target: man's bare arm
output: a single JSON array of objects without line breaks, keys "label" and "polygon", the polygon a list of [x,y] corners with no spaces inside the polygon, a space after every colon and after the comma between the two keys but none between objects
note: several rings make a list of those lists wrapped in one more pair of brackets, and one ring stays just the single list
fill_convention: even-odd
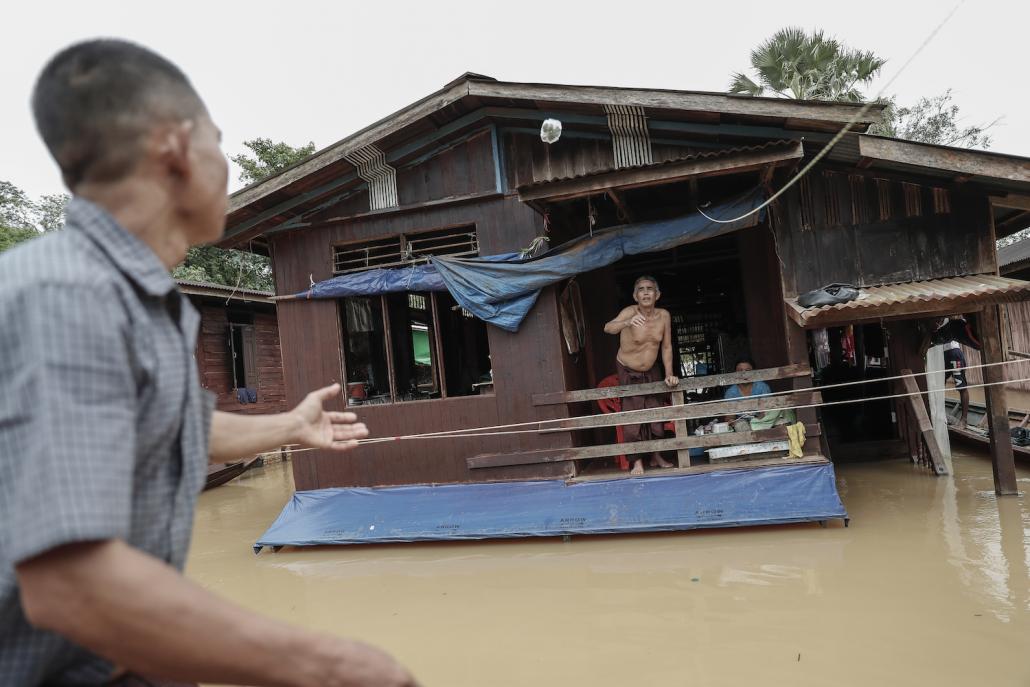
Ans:
[{"label": "man's bare arm", "polygon": [[604,332],[608,334],[618,334],[624,329],[630,326],[642,326],[646,320],[634,307],[630,306],[622,310],[617,317],[605,324],[604,328]]},{"label": "man's bare arm", "polygon": [[358,422],[355,414],[347,412],[325,411],[322,404],[340,394],[340,384],[334,384],[310,393],[297,407],[285,413],[266,415],[244,415],[215,411],[212,422],[209,448],[210,462],[216,463],[234,460],[275,449],[286,444],[299,444],[309,447],[347,450],[357,446],[357,440],[369,436],[364,424]]},{"label": "man's bare arm", "polygon": [[665,372],[665,381],[668,386],[673,387],[677,385],[679,381],[673,370],[673,353],[671,323],[671,316],[666,310],[664,313],[664,328],[661,348],[663,364]]},{"label": "man's bare arm", "polygon": [[302,687],[377,685],[412,685],[416,684],[392,658],[374,648],[359,643],[309,632],[256,614],[219,599],[183,577],[172,568],[118,540],[65,545],[17,565],[16,571],[24,610],[31,624],[57,633],[131,671],[166,679],[265,686]]}]

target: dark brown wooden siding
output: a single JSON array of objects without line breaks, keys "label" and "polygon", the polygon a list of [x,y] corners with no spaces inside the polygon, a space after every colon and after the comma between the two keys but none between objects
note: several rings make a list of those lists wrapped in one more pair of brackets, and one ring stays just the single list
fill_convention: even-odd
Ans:
[{"label": "dark brown wooden siding", "polygon": [[615,167],[612,141],[608,138],[579,139],[566,137],[551,145],[542,144],[538,135],[519,132],[515,133],[509,132],[504,135],[503,139],[509,186],[513,188],[527,184],[561,178],[569,178],[600,170],[611,169]]},{"label": "dark brown wooden siding", "polygon": [[[565,372],[554,288],[545,290],[517,334],[510,334],[492,326],[488,328],[496,394],[491,395],[358,407],[360,418],[369,425],[373,436],[388,436],[507,423],[564,416],[562,408],[537,408],[531,405],[531,394],[565,389]],[[294,470],[297,489],[348,486],[558,477],[570,474],[569,464],[539,465],[469,472],[465,458],[482,452],[505,451],[570,445],[569,436],[525,434],[486,438],[420,440],[369,445],[344,455],[319,450],[295,455]],[[439,207],[428,207],[417,213],[387,214],[286,233],[272,237],[278,293],[295,293],[307,287],[311,278],[317,281],[330,277],[333,244],[458,225],[475,225],[483,255],[526,247],[543,229],[539,216],[513,198],[492,198],[486,200]],[[337,300],[280,302],[278,309],[287,403],[297,403],[309,390],[343,379],[342,343]]]},{"label": "dark brown wooden siding", "polygon": [[256,358],[257,376],[257,404],[239,404],[234,389],[228,338],[228,308],[221,299],[201,299],[194,296],[193,301],[201,316],[201,324],[195,353],[202,386],[216,394],[216,408],[223,411],[253,414],[282,412],[287,409],[280,349],[278,323],[274,310],[269,306],[255,306],[233,302],[232,310],[249,310],[253,315],[257,354]]},{"label": "dark brown wooden siding", "polygon": [[930,185],[921,185],[852,171],[817,170],[788,192],[776,209],[775,228],[779,255],[784,264],[783,281],[785,295],[792,296],[838,281],[863,286],[992,272],[996,269],[988,200],[983,193],[959,188],[946,189],[947,203],[939,202],[941,191]]}]

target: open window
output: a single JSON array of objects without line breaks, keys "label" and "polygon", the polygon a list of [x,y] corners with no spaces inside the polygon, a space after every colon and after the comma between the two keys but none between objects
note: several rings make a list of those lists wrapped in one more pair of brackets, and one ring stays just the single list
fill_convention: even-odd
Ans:
[{"label": "open window", "polygon": [[[403,292],[341,299],[340,318],[344,342],[348,403],[354,405],[438,399],[492,393],[493,389],[487,330],[485,324],[459,305],[448,292]],[[479,251],[474,226],[461,226],[376,240],[361,244],[334,245],[334,263],[338,274],[414,263],[425,260],[431,255],[473,255]]]},{"label": "open window", "polygon": [[244,388],[257,389],[259,380],[257,361],[257,345],[252,313],[229,311],[228,316],[228,353],[230,357],[230,368],[232,372],[232,379],[233,389],[240,389]]}]

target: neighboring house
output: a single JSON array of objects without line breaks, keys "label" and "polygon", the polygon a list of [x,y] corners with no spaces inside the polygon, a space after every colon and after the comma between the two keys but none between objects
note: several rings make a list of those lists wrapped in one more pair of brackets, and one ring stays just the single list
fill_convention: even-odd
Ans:
[{"label": "neighboring house", "polygon": [[270,292],[241,289],[210,283],[177,280],[180,291],[188,296],[201,315],[201,323],[195,352],[202,386],[217,395],[216,409],[249,414],[281,412],[286,409],[276,308]]},{"label": "neighboring house", "polygon": [[[1030,355],[1030,302],[1022,301],[1005,305],[1003,324],[1007,339],[1006,344],[1009,350]],[[1023,280],[1030,280],[1030,240],[1025,238],[998,249],[998,264],[1000,275]],[[1025,226],[1030,224],[1030,208],[1013,209],[1010,214],[1009,226]],[[964,346],[964,351],[968,362],[973,366],[981,362],[979,353]],[[980,369],[971,369],[968,376],[970,384],[979,384],[983,382],[983,376]],[[1014,382],[1009,388],[1030,393],[1030,382]],[[1020,369],[1007,370],[1009,379],[1020,379],[1028,376]],[[1029,410],[1022,406],[1020,410]]]},{"label": "neighboring house", "polygon": [[[731,370],[735,354],[749,351],[760,368],[827,362],[815,382],[867,380],[860,393],[891,392],[883,378],[905,368],[921,370],[919,321],[956,311],[985,313],[984,338],[997,344],[996,304],[1030,297],[1030,283],[997,276],[995,239],[1015,206],[1030,199],[1030,161],[1012,156],[909,142],[860,133],[881,116],[873,106],[814,169],[766,211],[730,226],[709,224],[709,238],[599,265],[541,291],[526,318],[511,332],[475,319],[448,288],[405,286],[428,259],[517,252],[545,236],[552,247],[622,224],[629,233],[655,220],[679,220],[748,192],[777,191],[858,113],[859,105],[666,90],[507,83],[468,73],[429,96],[232,196],[223,245],[272,254],[278,294],[310,294],[278,303],[287,403],[296,403],[311,389],[339,380],[375,436],[387,436],[538,420],[597,411],[574,403],[541,404],[539,399],[597,386],[612,373],[617,338],[601,333],[602,325],[626,304],[635,275],[655,274],[673,318],[677,369],[684,376]],[[299,454],[293,462],[297,488],[502,480],[567,479],[580,473],[577,449],[595,440],[590,434],[569,432],[374,444],[342,459],[323,450]],[[824,436],[809,441],[805,452],[857,454],[871,439],[896,442],[916,453],[923,433],[899,401],[801,412]],[[797,295],[833,282],[854,283],[866,293],[849,304],[807,309],[797,306]],[[347,297],[320,299],[310,285],[337,277],[348,283]],[[539,135],[547,117],[563,122],[562,138],[548,146]],[[485,453],[518,457],[484,469],[469,462]],[[230,402],[231,378],[225,369],[213,374]],[[583,306],[570,308],[570,281],[577,284]],[[218,349],[214,336],[226,329],[212,324],[204,345]],[[569,333],[580,330],[583,339],[572,346]],[[804,387],[807,377],[783,383]]]}]

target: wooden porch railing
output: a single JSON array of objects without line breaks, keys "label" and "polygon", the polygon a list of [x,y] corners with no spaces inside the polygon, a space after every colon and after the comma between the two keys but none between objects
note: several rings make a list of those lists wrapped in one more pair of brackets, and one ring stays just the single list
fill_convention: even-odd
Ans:
[{"label": "wooden porch railing", "polygon": [[[670,394],[672,405],[637,412],[626,425],[673,421],[674,438],[593,446],[534,450],[517,453],[501,453],[481,454],[467,459],[468,468],[485,468],[556,462],[676,450],[678,467],[690,467],[690,449],[735,446],[787,439],[786,426],[747,432],[733,432],[695,436],[687,431],[687,420],[736,414],[746,411],[760,412],[821,402],[821,393],[815,389],[802,389],[787,394],[693,405],[684,403],[685,393],[696,389],[722,387],[742,383],[788,379],[810,376],[812,371],[806,364],[682,379],[677,387],[671,389],[662,382],[533,395],[533,404],[537,406],[591,402],[606,399],[657,394]],[[550,431],[572,430],[609,425],[611,419],[603,414],[569,418]],[[816,439],[822,432],[818,424],[806,425],[806,436]]]}]

